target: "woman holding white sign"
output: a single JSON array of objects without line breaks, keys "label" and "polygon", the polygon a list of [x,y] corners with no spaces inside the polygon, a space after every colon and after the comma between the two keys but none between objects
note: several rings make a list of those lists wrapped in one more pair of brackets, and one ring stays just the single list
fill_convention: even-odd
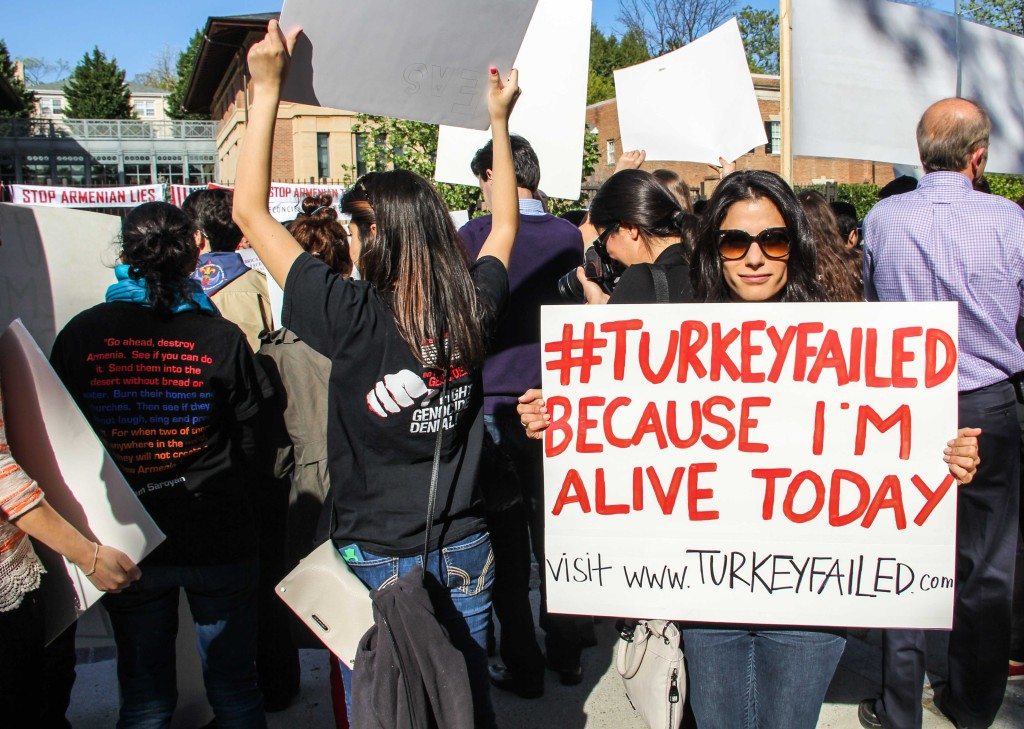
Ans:
[{"label": "woman holding white sign", "polygon": [[[842,630],[807,629],[754,625],[690,625],[683,628],[690,702],[700,729],[811,729],[816,725],[825,694],[846,645]],[[818,282],[815,245],[801,207],[791,188],[777,174],[761,171],[742,171],[728,175],[715,191],[703,216],[690,272],[695,300],[707,303],[750,302],[822,302],[827,300]],[[961,429],[945,450],[944,460],[961,484],[970,482],[977,468],[977,429]],[[530,391],[521,398],[520,418],[531,437],[539,437],[550,421],[539,391]]]},{"label": "woman holding white sign", "polygon": [[[421,565],[434,578],[437,616],[464,657],[472,692],[475,726],[486,728],[495,725],[486,662],[486,637],[491,614],[492,554],[476,483],[484,432],[480,375],[487,339],[508,296],[507,266],[520,220],[507,121],[519,93],[515,70],[503,84],[496,68],[490,68],[488,102],[494,145],[493,227],[475,263],[467,265],[459,236],[439,194],[427,180],[401,169],[362,177],[345,196],[343,206],[360,205],[373,214],[373,222],[363,229],[352,225],[355,261],[364,280],[347,280],[307,253],[267,211],[274,123],[284,71],[298,31],[285,38],[272,20],[266,38],[250,50],[248,59],[255,96],[240,157],[233,215],[270,273],[285,290],[283,324],[332,362],[328,399],[328,467],[331,481],[330,538],[354,573],[371,589],[394,582]],[[358,711],[372,691],[359,695],[363,674],[355,671],[355,692],[346,692]],[[428,516],[431,481],[437,483],[437,509]]]}]

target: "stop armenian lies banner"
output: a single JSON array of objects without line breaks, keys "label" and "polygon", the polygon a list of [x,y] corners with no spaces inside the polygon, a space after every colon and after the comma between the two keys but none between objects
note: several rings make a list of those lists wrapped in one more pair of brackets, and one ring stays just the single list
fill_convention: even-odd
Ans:
[{"label": "stop armenian lies banner", "polygon": [[549,307],[542,309],[543,387],[551,423],[545,434],[546,573],[549,608],[554,612],[733,623],[949,629],[952,620],[957,485],[943,460],[943,450],[957,429],[957,309],[955,303],[757,304]]},{"label": "stop armenian lies banner", "polygon": [[11,202],[17,204],[59,207],[92,208],[134,207],[143,203],[165,200],[163,184],[156,184],[136,186],[76,188],[11,184],[9,188],[11,192]]}]

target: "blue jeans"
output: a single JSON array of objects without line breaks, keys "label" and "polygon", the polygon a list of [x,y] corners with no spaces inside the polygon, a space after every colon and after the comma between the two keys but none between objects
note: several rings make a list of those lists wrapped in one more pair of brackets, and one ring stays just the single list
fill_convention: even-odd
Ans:
[{"label": "blue jeans", "polygon": [[141,579],[122,592],[106,596],[104,604],[111,618],[118,655],[118,676],[121,692],[121,704],[117,729],[169,727],[177,701],[175,646],[178,623],[179,589],[184,588],[195,624],[207,698],[214,711],[218,729],[264,729],[266,724],[255,666],[257,622],[256,593],[258,581],[258,564],[254,561],[239,564],[194,566],[144,565]]},{"label": "blue jeans", "polygon": [[697,724],[702,729],[814,729],[828,686],[845,647],[845,638],[825,631],[686,628],[683,633],[688,679],[688,692]]},{"label": "blue jeans", "polygon": [[[491,591],[494,577],[493,558],[489,537],[486,532],[478,532],[430,553],[428,557],[428,569],[447,590],[448,600],[436,603],[438,620],[448,632],[454,646],[465,658],[474,705],[475,725],[478,729],[490,729],[496,726],[494,713],[490,698],[490,687],[487,666],[486,643],[491,620]],[[362,560],[348,562],[349,566],[368,588],[376,589],[392,582],[422,563],[422,554],[394,558],[362,550]],[[350,669],[341,662],[347,710],[351,719],[351,701],[352,675]]]}]

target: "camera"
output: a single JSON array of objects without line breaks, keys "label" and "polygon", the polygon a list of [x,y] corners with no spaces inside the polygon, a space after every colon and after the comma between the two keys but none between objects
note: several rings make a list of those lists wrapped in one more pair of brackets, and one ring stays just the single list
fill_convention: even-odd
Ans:
[{"label": "camera", "polygon": [[[584,264],[584,273],[587,279],[599,285],[605,293],[611,294],[618,279],[624,270],[623,266],[609,256],[604,248],[595,244],[586,250]],[[586,301],[583,287],[577,276],[577,270],[574,268],[559,279],[557,284],[560,296],[566,301],[582,303]]]}]

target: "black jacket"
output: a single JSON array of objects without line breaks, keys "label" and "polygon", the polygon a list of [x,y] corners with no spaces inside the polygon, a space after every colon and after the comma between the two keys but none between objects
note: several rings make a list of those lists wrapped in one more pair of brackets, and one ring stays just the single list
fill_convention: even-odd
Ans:
[{"label": "black jacket", "polygon": [[353,725],[362,729],[425,729],[429,727],[448,729],[474,729],[473,705],[465,659],[453,646],[446,631],[438,622],[430,595],[424,586],[422,570],[418,567],[376,592],[373,597],[375,624],[361,639],[353,675],[352,715]]}]

